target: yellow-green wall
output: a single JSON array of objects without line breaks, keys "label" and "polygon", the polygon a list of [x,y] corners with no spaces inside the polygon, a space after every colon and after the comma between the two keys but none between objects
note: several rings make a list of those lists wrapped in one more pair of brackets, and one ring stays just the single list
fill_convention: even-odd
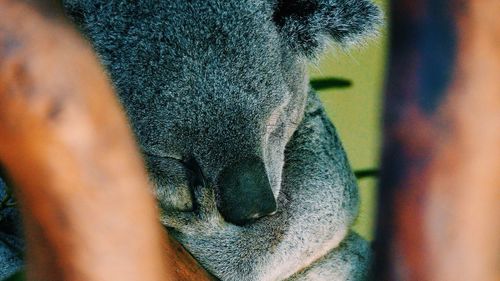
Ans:
[{"label": "yellow-green wall", "polygon": [[[320,96],[332,121],[336,126],[347,152],[349,159],[354,170],[378,167],[380,147],[381,143],[380,134],[383,79],[385,71],[387,36],[386,27],[379,37],[371,40],[364,46],[348,50],[343,50],[334,46],[315,64],[311,64],[310,71],[311,78],[334,77],[347,78],[353,82],[352,87],[345,89],[339,89],[320,91]],[[368,239],[373,239],[373,225],[375,214],[375,197],[376,179],[366,179],[359,181],[362,201],[361,211],[355,230]],[[386,10],[386,0],[374,1],[378,3]]]}]

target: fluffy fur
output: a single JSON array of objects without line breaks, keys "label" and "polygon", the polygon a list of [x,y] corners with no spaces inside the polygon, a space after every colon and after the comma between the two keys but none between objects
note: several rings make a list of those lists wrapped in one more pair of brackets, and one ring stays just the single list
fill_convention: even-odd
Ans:
[{"label": "fluffy fur", "polygon": [[355,233],[351,233],[339,246],[331,251],[326,255],[308,267],[292,276],[286,281],[322,281],[343,280],[348,281],[369,280],[370,265],[371,253],[366,242]]},{"label": "fluffy fur", "polygon": [[[366,271],[369,254],[364,241],[353,234],[347,236],[358,211],[357,187],[340,142],[317,97],[309,88],[305,68],[305,58],[316,56],[329,37],[341,44],[357,42],[374,31],[380,20],[380,11],[369,0],[199,0],[143,1],[115,0],[65,0],[65,9],[93,45],[111,78],[144,154],[161,210],[161,220],[170,231],[209,271],[222,280],[318,280],[311,277],[324,275],[324,280],[332,280],[328,275],[348,280],[358,280]],[[254,215],[260,217],[261,201],[276,202],[277,214],[253,221],[244,216],[233,220],[230,214],[239,212],[242,205]],[[239,186],[228,184],[242,182],[238,171],[250,173],[245,178],[250,183]]]},{"label": "fluffy fur", "polygon": [[[223,280],[282,280],[305,268],[337,247],[346,236],[357,214],[358,208],[358,196],[356,184],[340,142],[316,95],[310,92],[304,119],[287,147],[282,187],[278,200],[278,212],[273,216],[265,217],[253,223],[242,227],[227,223],[217,211],[212,188],[198,188],[196,197],[202,199],[200,211],[193,213],[166,214],[163,218],[164,224],[173,228],[171,232],[207,269]],[[363,269],[367,267],[367,252],[361,251],[364,258],[360,259],[363,263],[348,266]],[[326,264],[330,266],[342,267],[339,259]],[[352,243],[364,244],[363,240],[359,239]],[[351,247],[361,247],[355,244]]]},{"label": "fluffy fur", "polygon": [[[23,264],[22,255],[23,257],[24,244],[22,237],[22,232],[20,228],[20,215],[16,209],[11,207],[7,207],[0,210],[0,281],[8,277],[22,268]],[[5,198],[7,189],[4,182],[0,178],[0,198]]]}]

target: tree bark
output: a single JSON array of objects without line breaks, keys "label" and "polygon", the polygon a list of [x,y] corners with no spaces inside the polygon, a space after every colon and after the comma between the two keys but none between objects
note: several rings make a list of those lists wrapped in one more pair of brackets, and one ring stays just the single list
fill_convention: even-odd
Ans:
[{"label": "tree bark", "polygon": [[380,187],[378,225],[376,242],[377,260],[375,267],[375,280],[474,280],[491,281],[500,280],[500,219],[500,111],[500,2],[496,0],[452,0],[403,0],[392,2],[392,40],[389,75],[385,100],[383,168]]},{"label": "tree bark", "polygon": [[43,281],[70,280],[100,281],[119,280],[124,281],[153,280],[210,280],[209,276],[179,244],[168,237],[157,220],[157,212],[142,161],[124,115],[114,95],[110,82],[98,62],[91,48],[65,19],[58,7],[58,1],[26,1],[0,0],[0,161],[17,187],[16,193],[24,219],[27,243],[27,275],[29,280]]}]

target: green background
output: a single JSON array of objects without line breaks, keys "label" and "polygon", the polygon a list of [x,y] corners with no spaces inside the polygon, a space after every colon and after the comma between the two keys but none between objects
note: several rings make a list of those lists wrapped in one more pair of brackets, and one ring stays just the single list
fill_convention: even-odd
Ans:
[{"label": "green background", "polygon": [[[379,155],[381,143],[381,134],[382,93],[387,53],[387,30],[386,25],[382,30],[380,36],[367,41],[364,45],[352,48],[346,49],[334,45],[315,63],[311,63],[309,68],[311,79],[317,78],[336,77],[345,78],[354,82],[351,87],[344,89],[335,89],[319,91],[320,97],[326,108],[329,116],[335,125],[341,138],[349,159],[354,170],[373,168],[379,168]],[[359,181],[361,196],[361,208],[359,217],[355,227],[356,231],[369,240],[373,240],[374,220],[376,213],[375,197],[376,189],[376,178],[368,178]],[[387,9],[386,0],[375,1],[386,11]]]}]

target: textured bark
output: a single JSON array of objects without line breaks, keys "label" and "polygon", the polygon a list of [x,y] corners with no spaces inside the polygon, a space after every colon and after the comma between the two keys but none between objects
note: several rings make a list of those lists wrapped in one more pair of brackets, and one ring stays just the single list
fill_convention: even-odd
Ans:
[{"label": "textured bark", "polygon": [[385,133],[376,248],[378,256],[375,268],[377,280],[500,280],[500,165],[500,17],[500,2],[496,0],[475,1],[471,0],[454,1],[434,0],[404,0],[392,2],[392,41],[390,66],[385,104]]},{"label": "textured bark", "polygon": [[117,280],[209,280],[209,276],[178,243],[167,237],[158,222],[154,199],[150,193],[142,162],[124,115],[114,95],[113,90],[90,47],[66,21],[59,11],[57,1],[28,1],[0,0],[0,159],[16,186],[16,192],[24,219],[27,242],[27,275],[29,280],[43,281],[70,280],[102,281]]}]

